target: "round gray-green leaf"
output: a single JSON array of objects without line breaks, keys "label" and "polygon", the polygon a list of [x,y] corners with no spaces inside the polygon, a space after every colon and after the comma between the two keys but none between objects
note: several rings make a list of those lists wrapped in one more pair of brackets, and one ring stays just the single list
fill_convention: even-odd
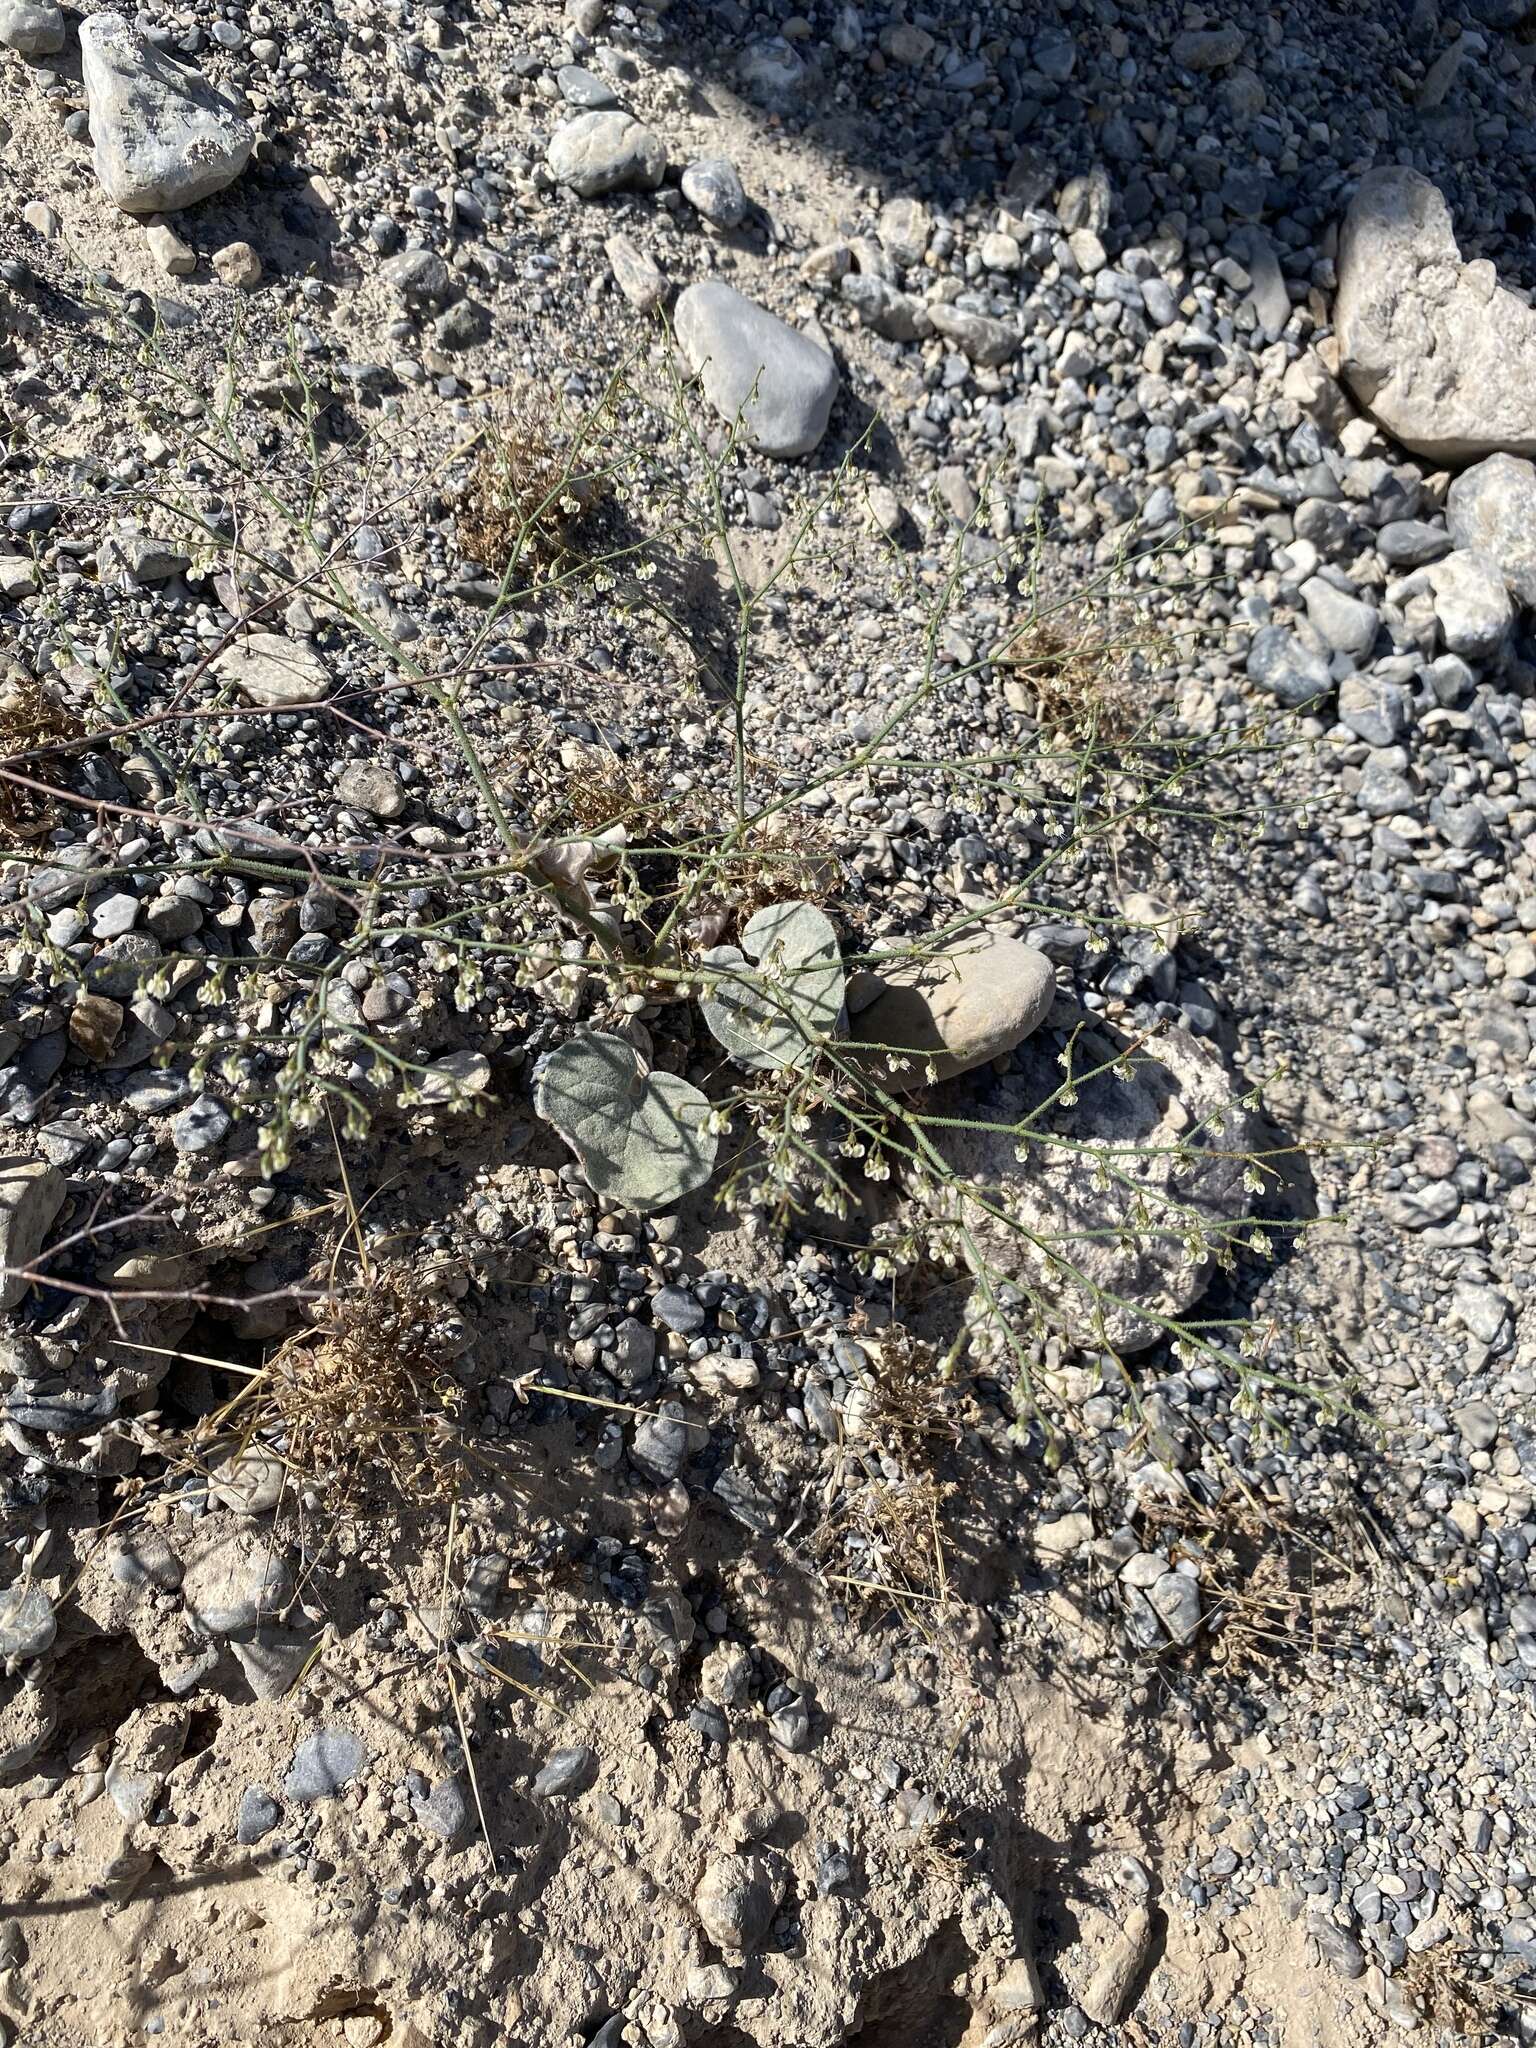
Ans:
[{"label": "round gray-green leaf", "polygon": [[589,1033],[569,1041],[548,1057],[535,1087],[535,1106],[575,1151],[593,1191],[615,1206],[639,1214],[666,1207],[707,1183],[715,1163],[717,1136],[707,1127],[712,1105],[701,1091],[677,1075],[643,1071],[631,1045],[610,1034]]},{"label": "round gray-green leaf", "polygon": [[[703,956],[705,965],[716,970],[709,991],[700,999],[705,1021],[721,1045],[750,1068],[785,1070],[803,1065],[819,1046],[839,1030],[843,1016],[844,971],[835,930],[823,912],[808,903],[791,901],[767,906],[752,917],[741,931],[744,953],[732,947],[718,947]],[[749,972],[748,957],[759,964],[750,984],[734,978],[731,969]]]}]

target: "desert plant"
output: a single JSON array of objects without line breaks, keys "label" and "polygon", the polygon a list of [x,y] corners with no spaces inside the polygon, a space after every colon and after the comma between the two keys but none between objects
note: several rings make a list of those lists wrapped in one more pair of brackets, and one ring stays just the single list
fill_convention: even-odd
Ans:
[{"label": "desert plant", "polygon": [[595,1193],[616,1206],[640,1214],[667,1207],[707,1184],[714,1167],[717,1142],[710,1099],[685,1079],[665,1072],[646,1072],[630,1043],[608,1034],[587,1031],[571,1039],[546,1059],[535,1087],[535,1107],[572,1146]]},{"label": "desert plant", "polygon": [[741,929],[741,949],[717,946],[702,955],[700,965],[708,972],[700,1002],[706,1023],[722,1045],[747,1067],[779,1071],[803,1066],[838,1028],[843,1016],[845,982],[837,934],[828,917],[813,905],[792,900],[767,906],[753,915]]},{"label": "desert plant", "polygon": [[443,1308],[405,1263],[395,1262],[363,1275],[357,1285],[329,1290],[307,1325],[276,1346],[258,1375],[220,1418],[221,1433],[236,1424],[246,1445],[231,1458],[237,1484],[241,1460],[261,1455],[278,1460],[296,1488],[317,1487],[332,1512],[374,1503],[443,1501],[452,1496],[458,1475],[452,1420],[462,1395],[448,1371],[451,1353]]},{"label": "desert plant", "polygon": [[518,575],[532,580],[558,573],[577,560],[581,525],[591,517],[604,487],[602,474],[582,467],[580,430],[562,435],[560,421],[527,385],[499,396],[479,433],[475,462],[460,489],[456,510],[458,537],[466,553],[496,576]]},{"label": "desert plant", "polygon": [[992,659],[1003,673],[1010,700],[1029,712],[1043,731],[1055,735],[1092,736],[1107,744],[1132,738],[1141,722],[1135,703],[1133,657],[1146,649],[1146,631],[1133,618],[1116,621],[1106,615],[1108,607],[1081,603],[1043,611],[1033,608],[1023,624],[993,650]]},{"label": "desert plant", "polygon": [[20,842],[34,839],[47,830],[56,814],[57,800],[48,791],[49,747],[79,738],[85,729],[79,717],[33,677],[19,673],[0,679],[0,755],[22,763],[31,773],[14,772],[12,778],[0,783],[0,841]]},{"label": "desert plant", "polygon": [[[836,854],[808,807],[836,784],[888,792],[919,772],[963,802],[1006,797],[1034,852],[1019,875],[920,934],[882,938],[879,960],[936,961],[1001,920],[1049,919],[1086,865],[1175,826],[1218,834],[1246,829],[1242,798],[1220,792],[1222,769],[1253,743],[1246,733],[1203,744],[1145,716],[1029,729],[944,760],[908,741],[931,704],[1002,657],[947,658],[944,624],[968,578],[1005,592],[1036,541],[1026,532],[981,570],[968,567],[964,533],[921,607],[922,660],[863,738],[788,776],[752,732],[752,676],[761,630],[792,568],[837,567],[836,525],[857,449],[814,495],[771,576],[749,579],[733,544],[724,481],[736,435],[706,445],[669,361],[648,393],[623,363],[582,417],[545,430],[512,407],[469,452],[458,442],[409,465],[377,444],[352,455],[317,432],[329,395],[311,389],[297,353],[290,367],[298,401],[275,425],[304,487],[284,487],[281,466],[251,456],[236,364],[212,410],[156,337],[131,330],[128,394],[148,421],[164,406],[202,414],[193,435],[202,467],[253,509],[251,519],[213,520],[195,493],[145,487],[143,509],[262,585],[261,612],[301,596],[410,709],[414,730],[476,816],[463,846],[447,853],[395,839],[300,845],[271,823],[186,817],[213,842],[205,871],[300,895],[319,887],[339,906],[328,958],[167,956],[144,971],[149,994],[191,977],[203,1026],[190,1050],[193,1082],[218,1081],[257,1121],[266,1170],[279,1171],[333,1108],[356,1139],[383,1116],[444,1098],[484,1114],[485,1085],[425,1056],[409,1035],[369,1026],[346,991],[386,951],[410,949],[420,998],[466,1020],[513,1019],[543,1059],[533,1096],[606,1202],[643,1213],[708,1185],[723,1131],[734,1137],[720,1199],[787,1219],[853,1218],[871,1184],[928,1179],[948,1191],[945,1200],[854,1249],[877,1274],[915,1271],[936,1260],[969,1270],[975,1305],[956,1342],[1011,1359],[1021,1413],[1034,1411],[1030,1351],[1062,1285],[1098,1292],[1106,1324],[1137,1305],[1110,1298],[1065,1239],[1034,1244],[1035,1280],[1004,1270],[988,1247],[989,1232],[1025,1229],[991,1190],[957,1176],[941,1141],[945,1122],[924,1099],[882,1089],[842,1021],[845,972],[873,960]],[[626,764],[572,805],[572,831],[561,831],[549,759],[502,759],[498,737],[475,712],[471,683],[511,619],[601,597],[666,649],[688,625],[646,572],[691,548],[723,560],[733,608],[721,706],[698,706],[723,736],[729,805],[722,813]],[[392,461],[399,485],[368,508],[376,523],[445,488],[468,502],[490,507],[500,468],[498,584],[474,627],[428,661],[356,597],[343,565],[363,512],[346,495]],[[1134,601],[1136,564],[1110,564],[1094,589],[1057,603],[1025,573],[1031,616],[1011,636],[1056,670],[1094,667],[1082,607]],[[1190,1203],[1141,1190],[1121,1230],[1180,1234],[1193,1256],[1229,1261],[1264,1238],[1246,1218],[1222,1222]],[[675,1017],[687,1045],[689,999],[746,1078],[725,1068],[703,1088],[640,1059],[645,1027]],[[170,712],[109,716],[92,740],[119,753],[200,725],[185,688]],[[1082,1172],[1113,1185],[1135,1181],[1135,1148],[1080,1145]],[[558,531],[597,491],[606,516],[577,561]],[[1070,1155],[1075,1141],[1036,1114],[1002,1136]],[[22,746],[0,763],[0,783],[25,784],[37,749]],[[1153,1315],[1186,1350],[1210,1350],[1198,1326]],[[667,436],[694,483],[667,482]],[[191,681],[206,678],[239,622],[200,661]],[[1271,1163],[1245,1150],[1242,1168],[1261,1185]],[[1196,1132],[1167,1149],[1193,1167]],[[291,567],[273,584],[273,534]],[[1138,663],[1127,632],[1117,666]],[[55,801],[77,803],[62,775]]]}]

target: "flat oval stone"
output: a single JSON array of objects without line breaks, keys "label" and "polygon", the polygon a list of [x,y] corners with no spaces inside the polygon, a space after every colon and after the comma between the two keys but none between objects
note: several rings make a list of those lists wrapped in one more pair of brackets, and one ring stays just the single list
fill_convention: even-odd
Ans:
[{"label": "flat oval stone", "polygon": [[299,1744],[282,1788],[286,1797],[300,1803],[308,1803],[334,1796],[346,1787],[363,1768],[367,1755],[361,1739],[348,1728],[331,1727],[323,1729]]},{"label": "flat oval stone", "polygon": [[586,200],[626,189],[653,189],[661,184],[666,168],[666,149],[652,130],[621,109],[588,111],[561,125],[552,136],[545,156],[555,180]]},{"label": "flat oval stone", "polygon": [[280,1457],[258,1449],[248,1448],[220,1464],[210,1478],[210,1492],[219,1503],[243,1515],[255,1516],[273,1509],[283,1494],[287,1480],[287,1471]]},{"label": "flat oval stone", "polygon": [[859,1055],[885,1085],[904,1090],[954,1078],[1010,1051],[1037,1028],[1051,1008],[1056,992],[1054,967],[1044,953],[1012,938],[959,941],[950,954],[865,976],[849,991],[850,1037],[867,1047],[889,1049]]},{"label": "flat oval stone", "polygon": [[327,696],[330,679],[322,661],[308,646],[276,634],[256,633],[226,648],[213,664],[213,671],[229,680],[248,701],[271,708],[312,703]]},{"label": "flat oval stone", "polygon": [[41,1656],[53,1643],[58,1628],[52,1603],[41,1590],[33,1586],[20,1586],[0,1595],[0,1662],[25,1661]]}]

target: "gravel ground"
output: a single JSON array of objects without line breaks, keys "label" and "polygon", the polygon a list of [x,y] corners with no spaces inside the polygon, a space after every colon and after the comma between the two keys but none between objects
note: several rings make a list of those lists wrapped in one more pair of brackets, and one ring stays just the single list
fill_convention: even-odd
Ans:
[{"label": "gravel ground", "polygon": [[[83,37],[44,0],[2,0],[3,657],[71,802],[8,784],[16,854],[0,871],[0,1113],[3,1264],[49,1268],[4,1294],[5,1705],[3,2023],[23,2043],[246,2038],[265,2009],[241,1914],[281,1931],[281,2010],[338,2040],[790,2043],[1075,2040],[1322,2042],[1531,2034],[1532,1375],[1530,1010],[1536,983],[1536,388],[1535,27],[1518,0],[1348,10],[815,7],[781,20],[735,4],[308,11],[296,36],[260,13],[195,6]],[[1154,1117],[1253,1090],[1267,1239],[1215,1277],[1180,1251],[1105,1267],[1151,1323],[1027,1332],[1035,1414],[991,1331],[951,1383],[935,1372],[971,1311],[955,1277],[872,1268],[846,1241],[905,1227],[917,1191],[861,1182],[861,1213],[779,1236],[756,1209],[604,1207],[534,1104],[534,1075],[579,1022],[618,1029],[583,938],[467,976],[443,920],[543,946],[497,891],[506,827],[536,847],[630,809],[630,843],[702,834],[732,801],[731,580],[707,532],[717,482],[737,572],[760,597],[742,714],[754,797],[798,793],[779,857],[821,880],[847,957],[974,913],[1051,964],[1055,995],[936,1103],[983,1117],[1047,1087],[1074,1029],[1155,1043]],[[267,1418],[263,1453],[207,1472],[177,1461],[251,1367],[320,1356],[302,1300],[337,1245],[373,1308],[329,1325],[326,1469],[364,1398],[431,1400],[474,1447],[467,1490],[430,1451],[371,1450],[425,1517],[293,1484],[296,1410]],[[616,475],[574,532],[609,563],[508,608],[474,519],[476,432],[588,412],[620,376],[593,462]],[[320,1016],[361,1115],[307,1128],[291,1059]],[[636,1008],[658,1070],[716,1085],[718,1061],[691,1007]],[[1141,778],[1042,768],[1091,718],[1146,742]],[[1057,604],[1051,685],[999,657],[1040,596]],[[150,97],[148,162],[90,68],[114,50]],[[99,1907],[81,1980],[47,1933],[53,1900]],[[224,1921],[174,1918],[179,1880],[218,1868],[233,1888]],[[421,677],[454,676],[479,786]],[[1084,1090],[1056,1127],[1101,1138],[1126,1111]],[[689,942],[742,936],[725,889]],[[1019,1196],[1076,1215],[1035,1164]],[[486,1660],[511,1677],[503,1752]],[[1018,778],[965,770],[1021,748]],[[1175,762],[1154,815],[1124,816]]]}]

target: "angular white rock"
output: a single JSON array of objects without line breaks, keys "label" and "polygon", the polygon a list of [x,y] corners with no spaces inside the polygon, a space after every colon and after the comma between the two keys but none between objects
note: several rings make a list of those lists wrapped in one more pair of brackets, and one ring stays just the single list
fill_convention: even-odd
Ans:
[{"label": "angular white rock", "polygon": [[1361,404],[1404,446],[1437,461],[1459,464],[1497,451],[1536,456],[1536,310],[1499,285],[1495,267],[1485,260],[1463,263],[1447,203],[1433,183],[1410,169],[1396,165],[1367,172],[1348,208],[1340,239],[1334,320],[1343,377]]},{"label": "angular white rock", "polygon": [[604,244],[615,280],[626,299],[641,312],[649,313],[663,303],[667,290],[667,278],[650,256],[627,234],[615,233]]},{"label": "angular white rock", "polygon": [[0,1310],[10,1309],[20,1302],[31,1283],[21,1276],[22,1271],[33,1264],[64,1201],[66,1184],[58,1169],[40,1160],[0,1160]]},{"label": "angular white rock", "polygon": [[96,174],[107,195],[123,210],[138,215],[179,210],[226,188],[243,171],[255,145],[254,131],[238,110],[199,74],[178,64],[135,26],[114,12],[88,16],[80,30],[83,81],[87,92]]},{"label": "angular white rock", "polygon": [[1425,573],[1434,594],[1434,609],[1449,653],[1475,660],[1496,656],[1502,649],[1514,624],[1514,611],[1500,566],[1488,557],[1468,550],[1456,550],[1429,566]]},{"label": "angular white rock", "polygon": [[1456,546],[1496,561],[1511,591],[1522,604],[1536,607],[1536,464],[1502,452],[1487,458],[1453,480],[1446,503],[1449,531]]},{"label": "angular white rock", "polygon": [[65,47],[65,26],[62,11],[53,0],[0,0],[0,43],[24,56],[39,57],[55,55]]}]

